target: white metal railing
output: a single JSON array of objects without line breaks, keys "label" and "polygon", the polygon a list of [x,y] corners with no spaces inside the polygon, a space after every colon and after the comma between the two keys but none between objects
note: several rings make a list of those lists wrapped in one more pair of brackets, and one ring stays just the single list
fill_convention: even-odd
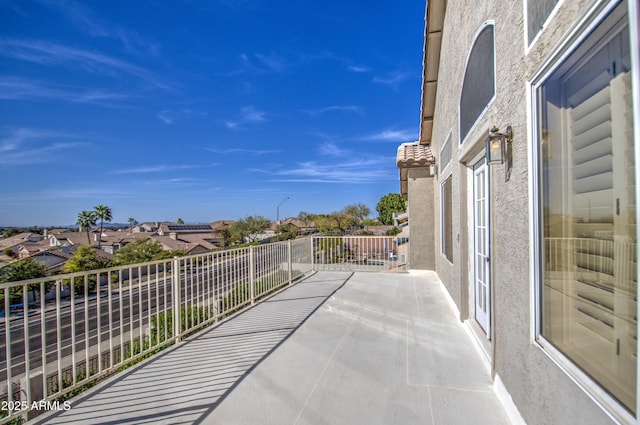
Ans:
[{"label": "white metal railing", "polygon": [[301,239],[158,261],[0,284],[0,307],[3,311],[0,322],[0,363],[0,395],[2,423],[21,417],[26,418],[35,401],[41,411],[43,402],[51,404],[70,396],[92,381],[119,370],[136,359],[147,356],[172,343],[251,304],[273,291],[291,283],[312,268],[310,239]]},{"label": "white metal railing", "polygon": [[408,244],[393,237],[376,237],[328,236],[307,238],[143,263],[0,284],[0,400],[2,404],[0,423],[27,416],[36,402],[40,412],[44,403],[51,407],[70,397],[92,382],[114,372],[246,307],[313,270],[342,270],[383,271],[401,267],[408,259]]},{"label": "white metal railing", "polygon": [[575,278],[587,278],[604,285],[611,285],[615,279],[616,288],[635,293],[636,281],[635,262],[637,249],[636,242],[630,239],[616,238],[607,239],[587,238],[544,238],[543,248],[544,270],[546,278],[550,279],[565,278],[570,274]]},{"label": "white metal railing", "polygon": [[407,265],[409,244],[407,239],[401,239],[391,236],[323,236],[313,238],[314,270],[341,270],[364,271],[383,271],[403,268]]}]

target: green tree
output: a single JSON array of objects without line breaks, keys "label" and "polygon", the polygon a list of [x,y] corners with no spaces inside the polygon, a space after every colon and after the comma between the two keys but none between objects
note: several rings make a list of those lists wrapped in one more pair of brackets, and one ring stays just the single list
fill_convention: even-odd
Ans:
[{"label": "green tree", "polygon": [[8,247],[3,250],[3,252],[4,254],[9,257],[14,258],[18,257],[18,255],[16,252],[15,253],[11,247]]},{"label": "green tree", "polygon": [[216,230],[217,232],[220,236],[222,240],[222,245],[223,247],[227,247],[231,244],[233,237],[231,230],[231,226],[229,223],[223,222],[217,226]]},{"label": "green tree", "polygon": [[385,234],[385,235],[390,236],[395,236],[401,233],[403,231],[399,228],[394,226],[386,231]]},{"label": "green tree", "polygon": [[150,261],[152,261],[168,259],[176,257],[186,256],[187,252],[184,250],[163,250],[157,254],[152,257]]},{"label": "green tree", "polygon": [[14,228],[9,228],[11,229],[6,229],[3,233],[2,237],[4,238],[8,238],[12,236],[14,236],[20,233],[21,233],[20,229]]},{"label": "green tree", "polygon": [[310,223],[314,220],[315,215],[307,212],[306,211],[302,211],[298,213],[297,219],[300,220],[306,226],[304,227],[308,227]]},{"label": "green tree", "polygon": [[[63,269],[65,273],[69,273],[94,270],[104,268],[108,266],[108,260],[98,257],[94,248],[90,246],[83,245],[78,248],[72,257],[65,264]],[[80,295],[84,293],[84,280],[76,280],[74,283],[74,289],[76,293]],[[93,291],[95,288],[97,280],[95,275],[91,275],[88,280],[89,290]]]},{"label": "green tree", "polygon": [[[0,283],[9,282],[13,282],[30,279],[38,278],[46,276],[46,266],[42,263],[31,258],[28,258],[12,263],[0,269]],[[18,301],[18,297],[22,295],[22,286],[11,288],[10,292],[11,304],[13,300]],[[29,290],[32,291],[34,301],[36,298],[40,288],[40,284],[29,285]],[[45,283],[45,293],[52,285],[52,283]]]},{"label": "green tree", "polygon": [[178,218],[176,222],[176,224],[182,225],[183,223],[184,225],[184,222],[182,218]]},{"label": "green tree", "polygon": [[100,219],[100,234],[98,242],[98,248],[101,248],[101,240],[103,229],[103,225],[105,221],[110,222],[112,219],[112,211],[110,207],[102,204],[94,207],[94,211],[97,218]]},{"label": "green tree", "polygon": [[329,214],[321,214],[314,217],[316,226],[320,232],[330,235],[343,235],[356,232],[362,225],[363,220],[370,212],[369,208],[362,204],[354,204],[346,207],[339,211],[333,212]]},{"label": "green tree", "polygon": [[297,234],[297,230],[295,226],[289,223],[285,224],[283,224],[276,226],[276,232],[279,236],[279,241],[280,239],[284,240],[295,239]]},{"label": "green tree", "polygon": [[160,254],[163,250],[162,246],[159,242],[149,238],[145,239],[140,239],[127,245],[116,252],[111,262],[112,265],[122,265],[140,263],[150,261]]},{"label": "green tree", "polygon": [[71,258],[64,264],[64,272],[68,273],[93,270],[106,267],[108,262],[109,261],[96,255],[96,251],[93,247],[83,245],[79,247]]},{"label": "green tree", "polygon": [[395,193],[389,193],[381,198],[376,207],[376,209],[379,215],[379,221],[385,225],[389,225],[393,224],[393,213],[401,213],[406,211],[406,199],[399,194]]},{"label": "green tree", "polygon": [[89,231],[91,227],[96,225],[97,217],[94,211],[88,211],[84,210],[78,214],[76,223],[79,227],[79,231],[86,231],[89,246],[91,244],[91,239],[90,241]]},{"label": "green tree", "polygon": [[12,263],[4,267],[0,268],[0,282],[12,282],[42,277],[46,276],[46,266],[42,263],[37,261],[32,258],[25,258],[25,259]]},{"label": "green tree", "polygon": [[112,265],[121,265],[132,264],[150,261],[154,256],[162,252],[163,248],[160,243],[152,239],[140,239],[127,245],[116,252],[111,262]]},{"label": "green tree", "polygon": [[242,241],[246,238],[251,242],[256,242],[259,235],[265,231],[271,224],[269,220],[261,216],[250,216],[232,223],[231,229],[232,238],[237,241]]},{"label": "green tree", "polygon": [[318,230],[322,233],[328,235],[334,235],[341,234],[342,232],[341,222],[345,222],[342,219],[337,212],[329,214],[319,214],[315,216],[315,223]]},{"label": "green tree", "polygon": [[130,217],[128,220],[128,222],[130,226],[130,230],[131,232],[133,231],[133,227],[137,225],[138,224],[137,220],[134,219],[136,218]]},{"label": "green tree", "polygon": [[353,218],[356,223],[361,224],[365,218],[369,216],[370,210],[366,205],[359,203],[357,204],[349,205],[342,210],[343,213],[351,218]]}]

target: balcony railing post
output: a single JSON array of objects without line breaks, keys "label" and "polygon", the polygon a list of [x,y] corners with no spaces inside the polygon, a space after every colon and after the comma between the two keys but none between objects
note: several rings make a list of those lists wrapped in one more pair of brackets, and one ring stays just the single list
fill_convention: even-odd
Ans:
[{"label": "balcony railing post", "polygon": [[172,292],[173,296],[173,324],[175,339],[176,343],[180,341],[182,332],[181,327],[181,289],[180,280],[181,274],[180,265],[180,261],[178,257],[174,257],[173,264]]},{"label": "balcony railing post", "polygon": [[314,239],[315,239],[312,235],[309,240],[310,240],[310,247],[311,267],[311,271],[314,271],[315,269],[315,260],[314,243]]},{"label": "balcony railing post", "polygon": [[288,274],[288,284],[291,286],[293,282],[292,277],[292,265],[293,267],[292,258],[292,241],[288,239],[287,244],[287,254]]},{"label": "balcony railing post", "polygon": [[255,263],[254,246],[250,246],[249,249],[249,289],[251,304],[253,305],[255,302],[255,286],[254,282],[255,270]]},{"label": "balcony railing post", "polygon": [[[29,317],[28,286],[23,284],[22,289],[23,317],[23,329],[24,351],[25,354],[29,354],[29,342],[30,338],[29,331]],[[21,381],[21,393],[25,390],[25,396],[28,406],[31,402],[31,384],[30,355],[25,355],[24,360],[25,368],[24,389]]]},{"label": "balcony railing post", "polygon": [[13,402],[12,370],[12,356],[13,354],[11,348],[10,305],[10,288],[4,288],[4,309],[5,315],[4,319],[5,327],[5,341],[6,361],[7,393],[7,402],[9,403]]}]

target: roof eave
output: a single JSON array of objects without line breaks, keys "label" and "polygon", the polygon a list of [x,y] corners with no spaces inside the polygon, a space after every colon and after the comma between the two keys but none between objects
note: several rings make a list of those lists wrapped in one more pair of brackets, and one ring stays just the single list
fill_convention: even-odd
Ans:
[{"label": "roof eave", "polygon": [[436,97],[443,26],[446,6],[446,0],[428,0],[425,15],[425,38],[423,53],[423,69],[421,112],[419,144],[431,144]]}]

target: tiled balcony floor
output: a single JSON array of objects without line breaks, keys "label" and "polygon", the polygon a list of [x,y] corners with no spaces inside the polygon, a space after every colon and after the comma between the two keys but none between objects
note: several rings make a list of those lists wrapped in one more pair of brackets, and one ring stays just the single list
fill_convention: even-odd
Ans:
[{"label": "tiled balcony floor", "polygon": [[487,366],[450,308],[434,275],[429,272],[377,273],[320,272],[217,327],[211,328],[148,361],[112,378],[73,400],[71,410],[40,416],[34,423],[59,424],[316,424],[508,424],[508,419],[493,390]]}]

